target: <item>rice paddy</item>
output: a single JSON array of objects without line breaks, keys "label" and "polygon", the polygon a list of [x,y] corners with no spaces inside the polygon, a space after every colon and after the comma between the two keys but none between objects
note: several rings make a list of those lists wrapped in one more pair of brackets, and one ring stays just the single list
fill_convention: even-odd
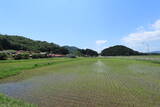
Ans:
[{"label": "rice paddy", "polygon": [[[40,107],[159,107],[160,105],[160,67],[159,63],[154,63],[151,61],[138,60],[123,58],[83,58],[71,59],[65,58],[63,59],[51,59],[47,61],[47,59],[41,60],[44,64],[45,63],[53,62],[53,64],[48,65],[34,68],[30,69],[24,69],[20,74],[6,78],[0,80],[0,92],[8,96],[28,102],[32,104],[38,105]],[[1,64],[8,65],[7,70],[11,66],[18,64],[28,64],[25,61],[20,63],[12,61],[14,62],[1,62]],[[60,63],[54,64],[56,60]],[[37,63],[40,61],[33,60]],[[3,69],[3,66],[0,67]]]}]

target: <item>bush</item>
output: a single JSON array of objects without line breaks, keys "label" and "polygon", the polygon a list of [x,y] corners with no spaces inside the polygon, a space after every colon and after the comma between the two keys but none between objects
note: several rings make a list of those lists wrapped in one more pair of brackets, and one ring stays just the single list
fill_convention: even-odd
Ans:
[{"label": "bush", "polygon": [[29,54],[23,54],[23,58],[25,59],[29,59]]},{"label": "bush", "polygon": [[48,58],[47,54],[40,54],[40,58]]},{"label": "bush", "polygon": [[32,57],[34,59],[43,58],[47,58],[48,57],[47,54],[33,54]]},{"label": "bush", "polygon": [[33,54],[32,57],[34,59],[40,58],[39,54]]},{"label": "bush", "polygon": [[6,53],[0,53],[0,60],[6,60],[8,57]]},{"label": "bush", "polygon": [[24,59],[29,59],[29,54],[17,54],[17,56],[16,54],[14,58],[17,60]]},{"label": "bush", "polygon": [[76,56],[72,55],[68,55],[68,58],[76,58]]}]

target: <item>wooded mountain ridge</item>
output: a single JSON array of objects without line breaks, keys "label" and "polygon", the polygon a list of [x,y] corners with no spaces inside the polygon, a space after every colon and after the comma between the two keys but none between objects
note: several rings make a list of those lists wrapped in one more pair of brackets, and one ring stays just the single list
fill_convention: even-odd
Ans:
[{"label": "wooded mountain ridge", "polygon": [[20,50],[29,51],[38,52],[36,53],[40,52],[44,52],[58,54],[62,54],[64,55],[69,54],[79,56],[98,56],[98,53],[96,51],[89,49],[80,49],[76,47],[70,46],[60,46],[54,43],[49,43],[45,41],[39,41],[30,39],[22,36],[8,35],[4,35],[0,34],[0,48],[1,52],[3,50]]},{"label": "wooded mountain ridge", "polygon": [[27,51],[42,52],[49,52],[61,54],[67,54],[68,52],[68,50],[54,43],[49,43],[45,41],[37,41],[24,37],[20,36],[8,35],[0,35],[0,50],[23,50]]},{"label": "wooded mountain ridge", "polygon": [[[40,41],[34,40],[24,37],[20,36],[8,35],[4,35],[0,34],[0,50],[22,50],[27,51],[40,52],[44,52],[58,54],[62,54],[64,55],[69,54],[77,56],[98,56],[98,53],[95,51],[91,49],[82,49],[72,46],[60,46],[54,43],[49,43],[45,41]],[[125,46],[120,45],[116,45],[105,49],[99,54],[102,56],[122,56],[139,55],[144,55],[144,54],[129,48]]]}]

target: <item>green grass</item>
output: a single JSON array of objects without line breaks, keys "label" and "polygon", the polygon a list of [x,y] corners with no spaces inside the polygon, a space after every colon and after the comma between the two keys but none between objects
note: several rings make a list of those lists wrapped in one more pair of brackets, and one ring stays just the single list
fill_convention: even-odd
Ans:
[{"label": "green grass", "polygon": [[32,69],[44,66],[51,65],[64,62],[69,61],[75,60],[76,59],[62,58],[53,58],[49,59],[38,59],[22,60],[12,60],[0,61],[0,79],[15,75],[20,73],[25,70],[30,69]]},{"label": "green grass", "polygon": [[[3,66],[0,65],[0,68],[9,72],[13,70],[18,69],[21,73],[12,77],[7,78],[0,81],[0,87],[0,91],[8,94],[13,97],[22,99],[31,103],[36,104],[43,107],[62,106],[60,107],[67,106],[94,107],[159,107],[160,105],[160,69],[160,65],[157,61],[149,60],[143,60],[133,59],[121,58],[84,58],[70,59],[66,58],[58,59],[45,59],[33,60],[11,61],[4,61],[0,62]],[[5,65],[8,66],[8,68],[5,68]],[[20,65],[25,68],[22,69]],[[20,88],[14,88],[18,86]],[[35,64],[37,64],[35,68]],[[4,103],[7,104],[7,102]]]},{"label": "green grass", "polygon": [[25,102],[20,100],[16,100],[12,98],[10,98],[4,95],[0,94],[0,107],[38,107],[36,105],[25,103]]}]

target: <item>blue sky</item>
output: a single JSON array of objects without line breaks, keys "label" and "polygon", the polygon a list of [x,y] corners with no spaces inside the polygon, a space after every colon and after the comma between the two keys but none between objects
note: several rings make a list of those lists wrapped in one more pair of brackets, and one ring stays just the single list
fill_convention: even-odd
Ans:
[{"label": "blue sky", "polygon": [[149,51],[156,50],[160,50],[160,5],[160,0],[1,0],[0,3],[0,33],[3,34],[21,35],[36,40],[42,40],[56,43],[60,45],[67,45],[76,46],[82,48],[90,48],[95,49],[99,51],[104,48],[115,45],[122,44],[130,47],[137,50],[142,51],[148,51],[147,47],[149,47]]}]

